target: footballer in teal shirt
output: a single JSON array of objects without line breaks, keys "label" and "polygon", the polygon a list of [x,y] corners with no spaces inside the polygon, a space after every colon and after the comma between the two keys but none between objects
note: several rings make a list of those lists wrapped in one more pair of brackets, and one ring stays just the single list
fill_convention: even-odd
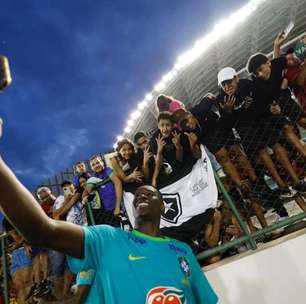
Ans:
[{"label": "footballer in teal shirt", "polygon": [[135,192],[136,230],[125,231],[105,225],[87,227],[83,227],[84,233],[84,259],[78,259],[71,257],[68,260],[70,268],[75,273],[89,269],[95,269],[95,279],[92,289],[85,303],[118,304],[139,304],[215,304],[219,300],[211,287],[191,250],[186,244],[160,235],[159,228],[159,221],[163,206],[161,195],[156,189],[150,186],[142,186]]}]

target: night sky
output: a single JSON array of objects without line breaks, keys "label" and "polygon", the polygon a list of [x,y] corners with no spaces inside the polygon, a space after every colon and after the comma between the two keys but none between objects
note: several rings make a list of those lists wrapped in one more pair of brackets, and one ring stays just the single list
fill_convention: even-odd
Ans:
[{"label": "night sky", "polygon": [[247,2],[242,0],[120,0],[105,1],[91,0],[11,0],[0,2],[0,53],[9,57],[13,80],[13,85],[0,95],[0,115],[5,121],[4,137],[0,143],[1,154],[22,182],[31,190],[47,178],[63,170],[79,160],[87,159],[93,154],[109,150],[113,145],[117,135],[122,134],[128,115],[159,80],[161,76],[171,69],[178,56],[192,46],[193,42],[209,31],[217,21]]}]

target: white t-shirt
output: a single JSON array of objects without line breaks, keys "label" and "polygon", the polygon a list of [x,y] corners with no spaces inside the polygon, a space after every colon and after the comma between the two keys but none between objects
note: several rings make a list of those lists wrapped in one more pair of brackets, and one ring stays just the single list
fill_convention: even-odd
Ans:
[{"label": "white t-shirt", "polygon": [[[76,202],[71,208],[68,212],[66,217],[66,221],[69,222],[79,225],[83,226],[88,224],[87,219],[85,207],[81,202]],[[64,202],[65,199],[63,195],[61,195],[57,197],[53,206],[54,209],[57,210],[63,206]]]}]

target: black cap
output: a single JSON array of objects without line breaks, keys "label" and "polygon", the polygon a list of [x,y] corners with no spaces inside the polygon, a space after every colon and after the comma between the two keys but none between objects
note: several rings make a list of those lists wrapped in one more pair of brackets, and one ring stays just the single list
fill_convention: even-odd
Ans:
[{"label": "black cap", "polygon": [[246,68],[249,74],[255,74],[258,68],[263,64],[267,63],[268,59],[269,60],[267,56],[261,53],[257,53],[257,54],[252,55],[249,59],[247,63],[247,64]]}]

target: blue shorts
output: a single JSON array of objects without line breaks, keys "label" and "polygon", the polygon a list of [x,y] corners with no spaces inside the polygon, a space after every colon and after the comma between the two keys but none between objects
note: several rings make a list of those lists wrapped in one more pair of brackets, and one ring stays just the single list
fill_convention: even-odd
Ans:
[{"label": "blue shorts", "polygon": [[49,263],[49,275],[52,277],[59,277],[63,276],[64,272],[67,267],[66,259],[66,255],[60,252],[52,250],[50,250],[48,251]]},{"label": "blue shorts", "polygon": [[11,265],[10,270],[11,274],[14,274],[16,271],[32,265],[32,259],[27,255],[25,250],[24,247],[22,247],[13,251],[12,254]]}]

